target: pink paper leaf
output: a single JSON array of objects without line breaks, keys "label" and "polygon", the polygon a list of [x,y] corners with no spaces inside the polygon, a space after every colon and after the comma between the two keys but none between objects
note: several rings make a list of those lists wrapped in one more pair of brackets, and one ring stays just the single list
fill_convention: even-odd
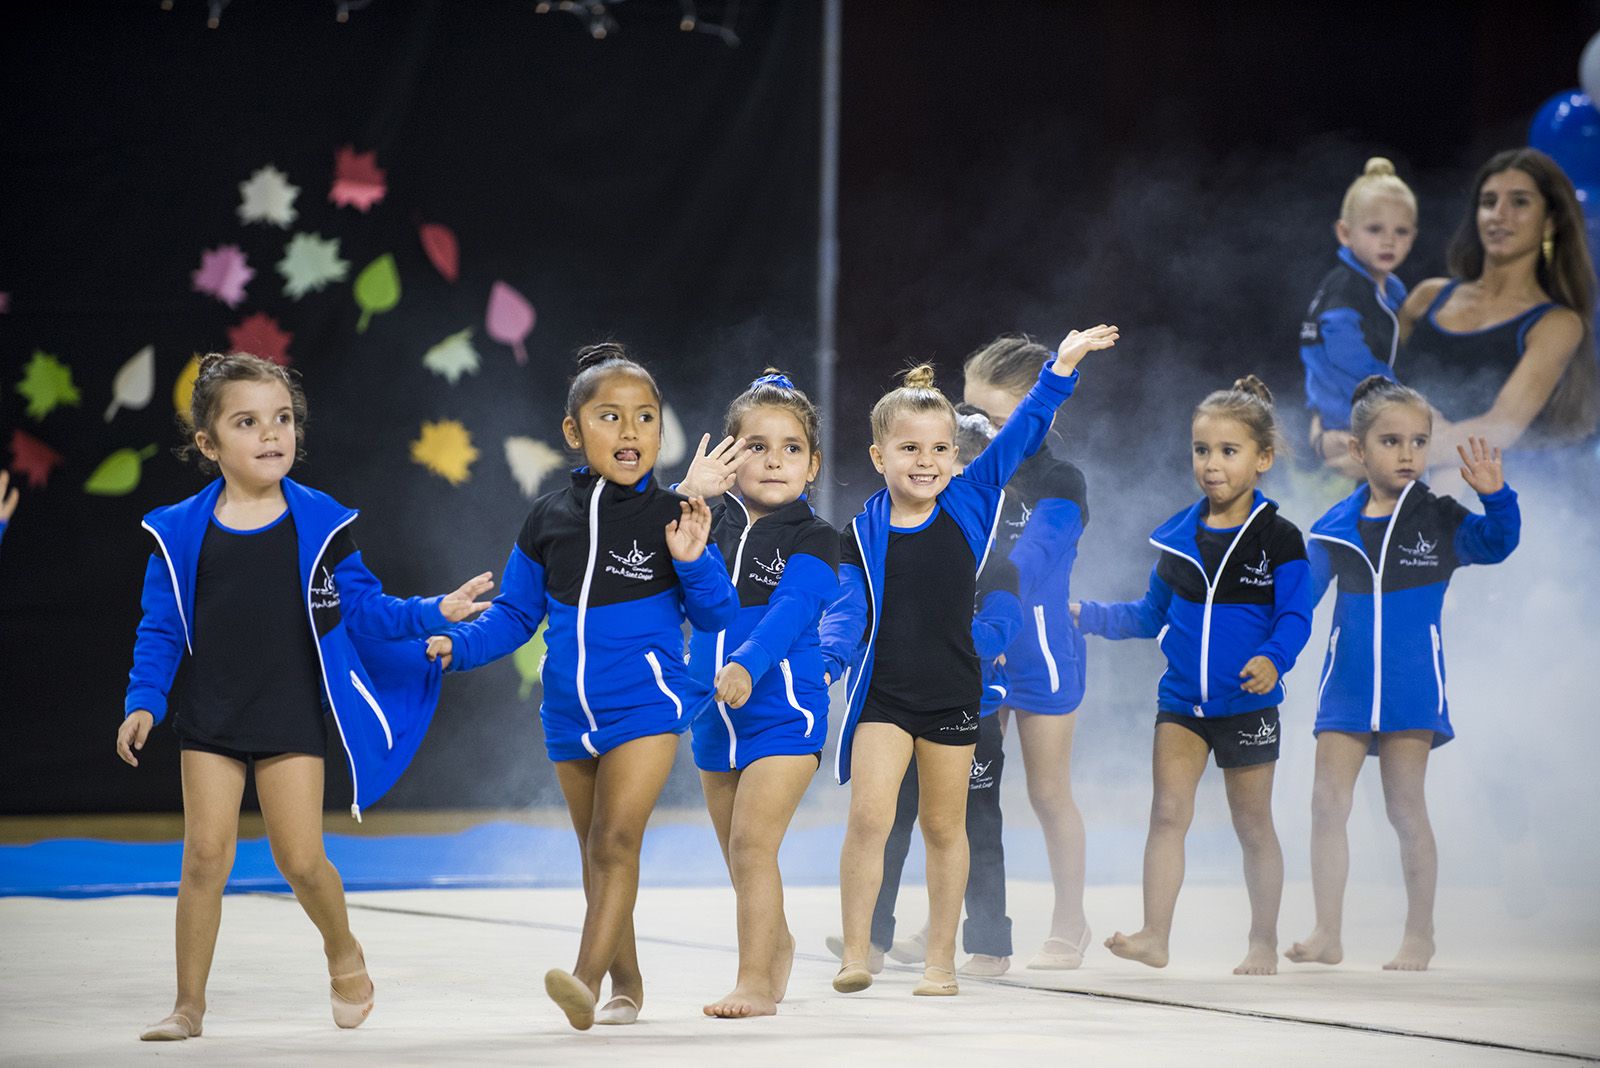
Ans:
[{"label": "pink paper leaf", "polygon": [[202,265],[192,273],[192,287],[194,291],[213,296],[231,308],[237,306],[245,297],[245,286],[254,276],[255,272],[248,264],[245,254],[237,245],[224,245],[202,252]]},{"label": "pink paper leaf", "polygon": [[358,154],[350,144],[337,149],[333,183],[328,198],[337,206],[352,206],[365,213],[375,204],[383,200],[387,192],[385,170],[376,165],[375,150]]},{"label": "pink paper leaf", "polygon": [[486,315],[487,332],[492,339],[512,347],[518,364],[526,365],[528,358],[524,343],[534,327],[536,319],[535,309],[522,294],[505,282],[496,280],[491,290]]}]

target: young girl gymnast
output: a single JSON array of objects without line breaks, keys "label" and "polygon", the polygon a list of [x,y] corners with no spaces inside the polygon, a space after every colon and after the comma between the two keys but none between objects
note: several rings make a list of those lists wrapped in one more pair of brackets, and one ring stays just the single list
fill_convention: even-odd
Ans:
[{"label": "young girl gymnast", "polygon": [[1375,375],[1357,387],[1350,419],[1355,453],[1368,481],[1313,524],[1309,554],[1314,602],[1336,578],[1339,591],[1318,695],[1316,768],[1312,810],[1312,870],[1317,923],[1311,935],[1284,954],[1293,962],[1336,964],[1342,960],[1342,906],[1349,865],[1347,827],[1354,787],[1367,755],[1377,754],[1388,815],[1399,839],[1408,905],[1402,945],[1387,970],[1425,970],[1434,952],[1433,910],[1438,858],[1425,800],[1424,779],[1430,750],[1453,738],[1445,690],[1441,624],[1442,604],[1452,572],[1462,565],[1500,563],[1519,543],[1520,515],[1515,492],[1504,482],[1499,449],[1473,437],[1470,450],[1458,446],[1461,478],[1478,493],[1485,514],[1473,514],[1451,497],[1434,495],[1419,479],[1426,470],[1434,413],[1421,393]]},{"label": "young girl gymnast", "polygon": [[422,638],[487,606],[474,600],[493,585],[487,572],[440,599],[388,598],[363,562],[348,528],[358,513],[287,477],[303,446],[307,402],[295,377],[276,364],[242,353],[202,359],[186,423],[189,440],[183,451],[220,478],[186,501],[152,511],[142,523],[158,544],[148,563],[118,753],[130,766],[170,707],[180,742],[184,813],[184,839],[176,923],[177,995],[172,1013],[142,1033],[144,1040],[181,1040],[202,1035],[208,977],[220,922],[222,893],[234,860],[241,798],[251,763],[274,860],[321,936],[329,967],[332,1014],[339,1027],[357,1027],[371,1012],[374,994],[360,946],[350,931],[342,882],[323,851],[322,818],[326,740],[323,706],[332,712],[354,779],[353,815],[377,800],[394,783],[415,753],[438,700],[440,671],[416,655]]},{"label": "young girl gymnast", "polygon": [[1184,842],[1209,752],[1223,772],[1233,823],[1241,844],[1252,917],[1248,953],[1234,974],[1276,974],[1277,920],[1283,881],[1283,857],[1272,819],[1271,792],[1279,745],[1279,706],[1285,690],[1280,678],[1289,671],[1309,635],[1311,613],[1306,556],[1300,533],[1255,486],[1282,447],[1269,391],[1253,374],[1204,398],[1192,417],[1192,469],[1204,497],[1157,528],[1149,540],[1161,551],[1143,600],[1125,603],[1074,602],[1072,610],[1084,632],[1111,638],[1156,638],[1169,664],[1160,682],[1153,755],[1154,792],[1144,862],[1144,925],[1134,935],[1114,934],[1105,944],[1114,954],[1159,968],[1167,965],[1173,912],[1184,875]]},{"label": "young girl gymnast", "polygon": [[734,991],[703,1008],[708,1017],[735,1018],[774,1014],[785,993],[794,956],[794,940],[785,916],[778,850],[798,804],[820,764],[827,733],[828,696],[817,628],[823,610],[837,596],[838,532],[814,514],[805,495],[820,470],[820,418],[815,405],[782,373],[769,368],[729,405],[723,443],[708,456],[703,449],[678,488],[681,493],[724,497],[713,510],[712,537],[728,564],[741,603],[737,617],[722,630],[695,629],[690,642],[690,671],[713,696],[692,722],[692,744],[705,798],[737,894],[738,974]]},{"label": "young girl gymnast", "polygon": [[1354,478],[1361,475],[1348,450],[1350,398],[1357,384],[1371,374],[1393,378],[1399,335],[1397,314],[1406,300],[1406,288],[1394,274],[1409,253],[1417,232],[1417,199],[1386,158],[1373,157],[1347,189],[1334,230],[1339,243],[1338,262],[1323,279],[1307,310],[1300,332],[1300,356],[1304,366],[1307,402],[1312,414],[1311,443],[1319,461]]},{"label": "young girl gymnast", "polygon": [[956,414],[949,400],[933,386],[933,369],[925,365],[906,373],[903,386],[885,395],[873,408],[871,458],[886,481],[853,522],[841,545],[841,596],[823,617],[823,652],[833,677],[848,663],[847,710],[837,749],[836,778],[843,784],[855,773],[840,871],[845,960],[833,984],[842,993],[869,987],[870,924],[883,873],[883,854],[902,780],[913,754],[917,759],[930,906],[925,972],[915,994],[955,995],[954,940],[968,870],[965,812],[981,697],[981,670],[970,627],[978,573],[993,545],[1004,485],[1024,458],[1039,449],[1058,405],[1073,391],[1078,362],[1090,351],[1112,347],[1118,336],[1115,326],[1071,333],[1005,427],[958,479],[954,475]]},{"label": "young girl gymnast", "polygon": [[[553,968],[545,977],[546,990],[574,1028],[634,1023],[644,999],[632,924],[643,832],[674,761],[678,740],[704,693],[689,677],[683,654],[682,622],[714,632],[734,623],[739,599],[716,547],[706,545],[712,517],[702,498],[686,499],[658,485],[652,474],[661,444],[661,398],[653,377],[618,344],[607,342],[580,351],[562,426],[567,444],[585,459],[568,487],[537,498],[510,554],[500,594],[481,617],[429,642],[428,653],[456,672],[481,666],[520,648],[548,616],[540,721],[581,849],[587,907],[576,965],[571,973]],[[601,980],[610,972],[612,998],[596,1012]]]},{"label": "young girl gymnast", "polygon": [[[1071,762],[1077,710],[1086,690],[1084,638],[1068,614],[1072,571],[1088,517],[1085,475],[1076,465],[1044,448],[1023,463],[1007,485],[1007,508],[997,541],[1018,569],[1025,626],[1005,653],[1009,688],[999,723],[1016,722],[1030,802],[1043,834],[1055,893],[1048,937],[1026,966],[1036,971],[1079,968],[1092,936],[1084,913],[1085,831],[1071,788]],[[1050,355],[1047,349],[1024,335],[999,336],[969,356],[964,365],[964,398],[1003,426]],[[1003,974],[1009,967],[1009,947],[1003,955],[966,963],[969,973]]]}]

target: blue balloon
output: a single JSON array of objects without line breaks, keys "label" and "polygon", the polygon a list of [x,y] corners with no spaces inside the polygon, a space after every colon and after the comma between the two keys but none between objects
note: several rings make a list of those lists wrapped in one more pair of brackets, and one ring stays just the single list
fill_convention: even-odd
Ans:
[{"label": "blue balloon", "polygon": [[1574,89],[1559,93],[1544,104],[1536,114],[1530,127],[1529,144],[1551,156],[1563,169],[1575,185],[1583,187],[1600,187],[1600,112],[1583,91]]}]

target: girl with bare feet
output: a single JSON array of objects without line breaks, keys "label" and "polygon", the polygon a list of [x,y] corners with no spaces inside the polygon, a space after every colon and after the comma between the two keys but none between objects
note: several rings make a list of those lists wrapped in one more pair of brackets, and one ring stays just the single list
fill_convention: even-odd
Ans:
[{"label": "girl with bare feet", "polygon": [[739,614],[721,630],[696,629],[690,641],[690,672],[714,697],[694,719],[692,740],[705,798],[736,891],[739,962],[735,989],[703,1010],[708,1017],[733,1018],[773,1015],[787,990],[795,944],[786,919],[778,851],[795,810],[819,766],[827,733],[828,693],[817,627],[824,608],[838,595],[839,532],[813,513],[805,494],[820,470],[820,418],[814,403],[782,373],[770,368],[729,405],[724,440],[708,453],[706,436],[679,492],[723,499],[713,510],[712,534],[739,593]]},{"label": "girl with bare feet", "polygon": [[190,438],[182,452],[219,477],[194,497],[148,514],[143,524],[158,544],[148,563],[118,755],[134,767],[154,725],[171,709],[180,744],[185,828],[176,931],[178,990],[172,1014],[142,1032],[143,1040],[181,1040],[200,1036],[224,888],[234,860],[241,800],[251,764],[274,860],[323,939],[328,964],[332,1016],[340,1028],[358,1027],[373,1009],[374,993],[360,946],[350,930],[342,881],[325,854],[322,831],[326,705],[350,760],[356,816],[391,787],[413,756],[437,704],[441,672],[416,654],[422,638],[487,606],[474,600],[492,585],[486,572],[443,598],[398,600],[384,595],[348,533],[357,513],[285,476],[302,453],[307,402],[294,375],[275,364],[243,353],[202,359],[186,419]]},{"label": "girl with bare feet", "polygon": [[[1084,474],[1075,464],[1045,448],[1023,463],[1007,485],[1008,506],[997,541],[1018,568],[1025,625],[1005,653],[1009,690],[1000,713],[1000,725],[1016,724],[1030,802],[1043,834],[1055,893],[1048,937],[1026,966],[1032,970],[1065,970],[1079,967],[1092,937],[1084,911],[1085,833],[1082,818],[1071,789],[1071,761],[1078,707],[1085,693],[1084,638],[1068,614],[1072,573],[1079,542],[1089,518]],[[964,365],[964,397],[1003,426],[1050,353],[1025,335],[998,337],[968,357]],[[1000,974],[1010,966],[1007,952],[966,965]],[[967,946],[982,957],[997,952]]]},{"label": "girl with bare feet", "polygon": [[1169,663],[1160,683],[1153,756],[1154,793],[1144,863],[1144,926],[1132,936],[1117,932],[1104,944],[1116,955],[1160,968],[1167,965],[1172,918],[1185,867],[1184,842],[1209,751],[1223,772],[1233,823],[1241,844],[1252,918],[1248,953],[1234,974],[1276,974],[1277,922],[1283,882],[1282,853],[1272,820],[1271,793],[1280,737],[1278,707],[1284,692],[1282,681],[1310,634],[1309,569],[1301,534],[1255,486],[1283,446],[1268,390],[1253,374],[1205,397],[1192,418],[1192,467],[1204,498],[1156,528],[1150,540],[1161,551],[1143,600],[1125,603],[1074,602],[1071,609],[1084,631],[1110,638],[1156,638]]},{"label": "girl with bare feet", "polygon": [[1348,867],[1347,823],[1356,781],[1368,754],[1377,754],[1388,816],[1399,838],[1408,905],[1401,948],[1386,970],[1425,970],[1434,952],[1433,907],[1437,876],[1437,852],[1425,802],[1424,779],[1430,750],[1451,740],[1442,649],[1441,610],[1450,576],[1458,566],[1501,562],[1517,545],[1521,523],[1516,494],[1504,482],[1500,451],[1477,437],[1458,449],[1461,477],[1478,493],[1485,514],[1475,515],[1449,496],[1437,496],[1418,480],[1427,469],[1434,411],[1420,393],[1375,375],[1357,387],[1351,416],[1352,456],[1365,469],[1368,481],[1312,525],[1309,553],[1314,601],[1335,578],[1339,589],[1318,698],[1316,767],[1312,808],[1312,868],[1316,915],[1315,931],[1284,954],[1293,962],[1335,964],[1342,961],[1341,922]]},{"label": "girl with bare feet", "polygon": [[934,384],[932,367],[916,367],[873,407],[871,458],[885,480],[841,541],[841,594],[822,621],[823,650],[832,667],[848,664],[847,710],[837,750],[836,778],[851,783],[851,803],[841,861],[843,964],[833,984],[840,993],[864,990],[873,980],[867,966],[872,912],[882,882],[884,850],[906,768],[915,755],[919,785],[919,817],[926,846],[929,920],[924,977],[914,994],[955,995],[954,944],[969,863],[965,824],[968,786],[979,728],[982,673],[970,626],[979,572],[993,547],[1006,484],[1022,460],[1040,448],[1058,405],[1073,392],[1077,365],[1088,352],[1113,347],[1119,335],[1112,326],[1071,333],[991,445],[955,477],[957,412]]},{"label": "girl with bare feet", "polygon": [[[562,426],[568,446],[582,455],[585,465],[573,471],[571,485],[537,498],[509,556],[502,593],[479,619],[429,641],[428,652],[454,670],[473,669],[517,650],[548,619],[540,719],[580,846],[587,904],[577,961],[571,973],[554,968],[545,975],[546,991],[578,1031],[599,1024],[632,1024],[644,1000],[632,922],[644,829],[674,762],[679,737],[705,693],[689,676],[683,657],[682,622],[713,631],[732,623],[738,598],[716,547],[707,545],[712,515],[701,497],[687,499],[658,485],[652,472],[661,444],[661,399],[653,377],[618,344],[607,342],[580,351]],[[612,998],[597,1010],[602,979],[610,973]]]}]

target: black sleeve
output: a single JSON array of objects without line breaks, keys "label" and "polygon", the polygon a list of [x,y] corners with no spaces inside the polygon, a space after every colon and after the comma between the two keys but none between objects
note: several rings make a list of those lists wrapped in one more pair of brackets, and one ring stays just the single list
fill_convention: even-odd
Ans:
[{"label": "black sleeve", "polygon": [[1069,500],[1078,505],[1080,513],[1080,524],[1086,528],[1090,516],[1087,500],[1087,486],[1085,474],[1075,463],[1063,460],[1059,466],[1057,475],[1052,481],[1049,496]]},{"label": "black sleeve", "polygon": [[1019,596],[1020,576],[1016,565],[1003,553],[992,551],[979,578],[977,593],[980,604],[986,595],[992,592],[1006,592]]},{"label": "black sleeve", "polygon": [[539,544],[538,534],[542,528],[542,510],[539,506],[540,502],[536,502],[526,519],[516,539],[516,544],[529,558],[542,567],[546,566],[542,548]]},{"label": "black sleeve", "polygon": [[322,563],[331,570],[345,559],[359,551],[351,532],[351,526],[347,525],[336,532],[328,544],[323,556]]},{"label": "black sleeve", "polygon": [[838,558],[839,565],[849,564],[865,571],[865,569],[856,540],[851,529],[847,527],[839,533],[838,540],[839,553]]},{"label": "black sleeve", "polygon": [[[827,563],[837,575],[841,560],[842,538],[826,521],[818,519],[802,533],[792,551],[813,556]],[[853,543],[853,537],[848,539]]]},{"label": "black sleeve", "polygon": [[1295,525],[1280,515],[1276,517],[1269,535],[1268,554],[1275,566],[1294,561],[1307,559],[1303,536]]}]

